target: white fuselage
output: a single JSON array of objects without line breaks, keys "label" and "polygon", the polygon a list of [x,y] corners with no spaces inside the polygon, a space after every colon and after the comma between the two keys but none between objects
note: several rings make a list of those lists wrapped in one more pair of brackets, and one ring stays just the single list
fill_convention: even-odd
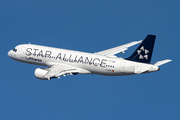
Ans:
[{"label": "white fuselage", "polygon": [[24,44],[16,46],[17,51],[12,50],[8,52],[8,55],[15,60],[27,63],[45,66],[51,67],[54,64],[58,63],[66,65],[72,66],[78,69],[80,75],[81,74],[96,74],[112,76],[130,75],[135,74],[141,73],[142,70],[144,73],[158,71],[159,67],[150,64],[135,62],[116,57],[108,57],[106,56],[89,53],[70,50],[56,48],[37,45],[27,44]]}]

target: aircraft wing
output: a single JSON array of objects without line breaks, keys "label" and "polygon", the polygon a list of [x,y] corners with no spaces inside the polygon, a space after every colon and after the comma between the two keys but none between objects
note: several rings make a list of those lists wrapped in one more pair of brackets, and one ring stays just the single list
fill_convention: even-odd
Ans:
[{"label": "aircraft wing", "polygon": [[47,73],[46,73],[44,77],[48,78],[50,81],[50,78],[54,77],[59,78],[59,76],[63,75],[64,77],[66,73],[67,74],[73,75],[71,74],[75,73],[73,74],[78,73],[77,69],[66,65],[60,64],[54,64],[53,66],[49,68]]},{"label": "aircraft wing", "polygon": [[113,48],[98,52],[94,53],[95,54],[107,56],[109,56],[114,57],[112,56],[116,57],[114,55],[121,52],[121,53],[125,53],[123,52],[128,49],[130,47],[137,44],[142,42],[142,40],[138,41],[136,41],[129,43],[119,46]]}]

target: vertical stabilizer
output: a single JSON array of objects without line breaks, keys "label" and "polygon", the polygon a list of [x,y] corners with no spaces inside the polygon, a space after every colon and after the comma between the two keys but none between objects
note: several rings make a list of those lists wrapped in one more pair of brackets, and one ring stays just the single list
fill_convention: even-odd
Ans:
[{"label": "vertical stabilizer", "polygon": [[126,59],[129,60],[139,62],[146,63],[150,63],[153,51],[153,49],[155,41],[156,36],[154,35],[147,35],[147,36],[139,46],[129,58]]}]

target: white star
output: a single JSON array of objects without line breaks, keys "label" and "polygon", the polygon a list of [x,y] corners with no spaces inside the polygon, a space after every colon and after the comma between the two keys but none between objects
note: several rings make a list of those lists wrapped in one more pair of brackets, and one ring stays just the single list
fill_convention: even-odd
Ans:
[{"label": "white star", "polygon": [[[143,46],[139,49],[141,50],[137,50],[138,56],[139,54],[139,59],[144,59],[148,60],[148,55],[149,51],[148,50],[143,47],[145,46]],[[145,53],[144,57],[141,53],[142,53],[143,50]]]}]

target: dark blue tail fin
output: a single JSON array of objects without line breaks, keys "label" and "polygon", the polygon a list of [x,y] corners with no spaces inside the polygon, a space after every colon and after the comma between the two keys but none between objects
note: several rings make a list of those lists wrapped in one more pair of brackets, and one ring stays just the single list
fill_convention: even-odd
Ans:
[{"label": "dark blue tail fin", "polygon": [[126,59],[129,60],[139,62],[146,63],[150,63],[153,51],[153,49],[155,41],[156,36],[154,35],[147,35],[147,36],[139,46],[129,58]]}]

